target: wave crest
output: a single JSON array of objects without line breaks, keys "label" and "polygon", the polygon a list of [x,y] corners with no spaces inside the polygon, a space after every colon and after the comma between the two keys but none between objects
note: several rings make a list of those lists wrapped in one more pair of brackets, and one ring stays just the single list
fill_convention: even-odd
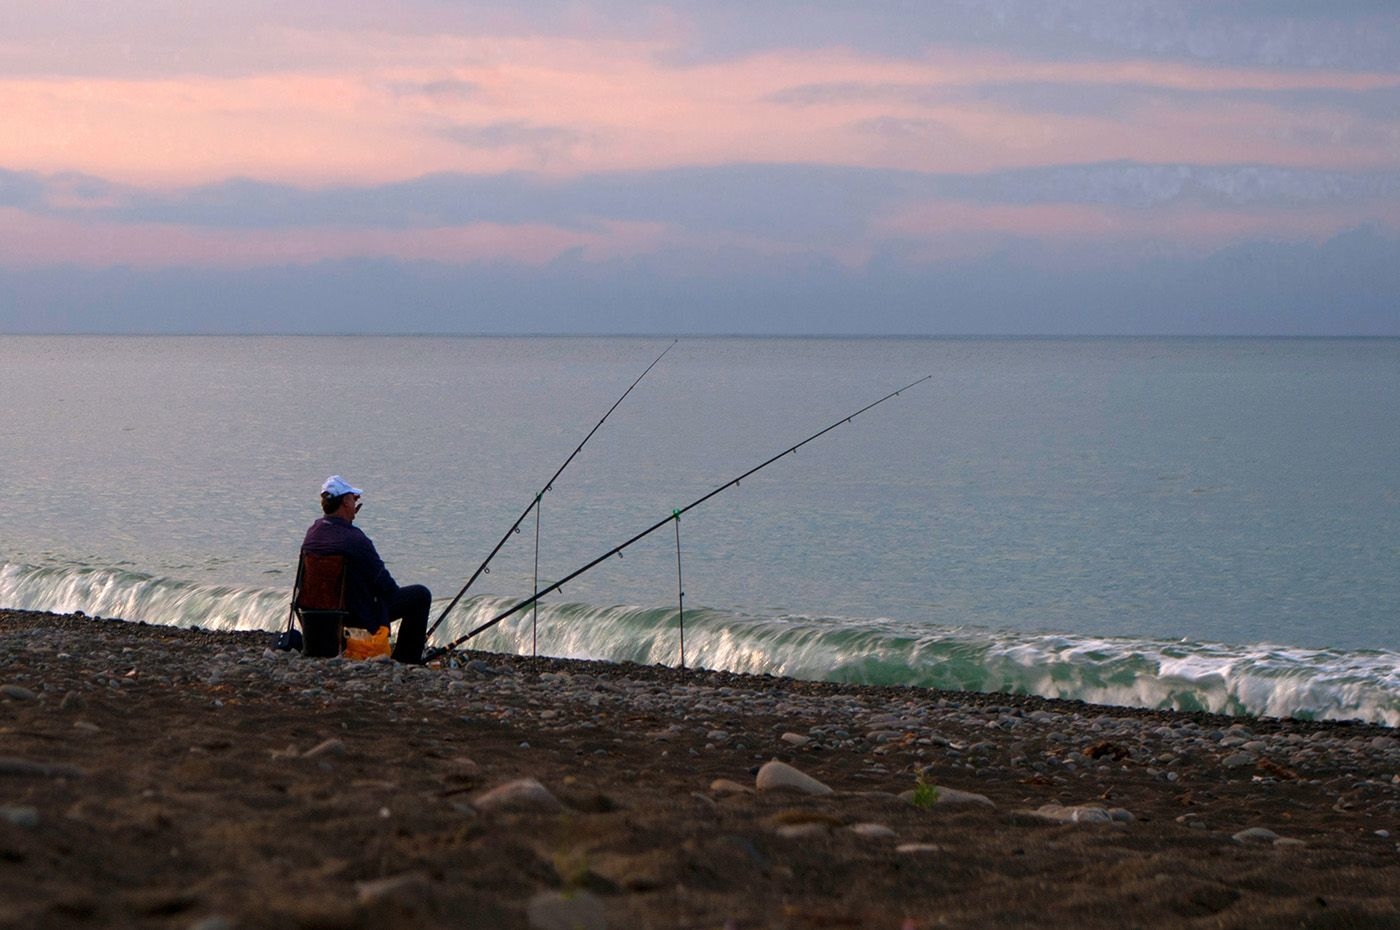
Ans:
[{"label": "wave crest", "polygon": [[[1094,637],[949,627],[922,627],[885,620],[802,616],[757,616],[698,608],[684,611],[685,663],[692,667],[851,683],[1035,695],[1119,706],[1310,719],[1353,719],[1400,726],[1400,653]],[[13,608],[87,613],[162,624],[228,630],[277,630],[287,621],[288,590],[203,584],[110,569],[37,567],[0,563],[0,603]],[[464,645],[474,649],[527,655],[536,641],[541,655],[676,666],[681,663],[681,619],[676,609],[552,603],[502,622]],[[484,595],[465,599],[433,639],[447,643],[514,604],[513,599]]]}]

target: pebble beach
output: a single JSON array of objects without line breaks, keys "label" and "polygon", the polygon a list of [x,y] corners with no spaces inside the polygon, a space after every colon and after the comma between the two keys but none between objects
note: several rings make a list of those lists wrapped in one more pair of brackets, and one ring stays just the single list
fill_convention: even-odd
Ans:
[{"label": "pebble beach", "polygon": [[855,686],[648,666],[468,653],[426,668],[381,661],[317,660],[271,649],[272,634],[182,629],[73,615],[0,610],[0,927],[325,928],[415,927],[562,928],[1163,928],[1400,927],[1400,741],[1388,727],[1136,710],[1017,696]]}]

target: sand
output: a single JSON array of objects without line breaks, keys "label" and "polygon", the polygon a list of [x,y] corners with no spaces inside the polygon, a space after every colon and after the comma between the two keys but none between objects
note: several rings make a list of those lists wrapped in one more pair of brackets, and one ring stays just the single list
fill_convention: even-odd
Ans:
[{"label": "sand", "polygon": [[[761,928],[1161,928],[1400,927],[1400,743],[1388,728],[1141,711],[1019,697],[839,685],[629,665],[463,653],[458,668],[410,668],[383,661],[312,660],[270,650],[271,634],[197,631],[75,616],[0,610],[0,927],[335,928],[464,927]],[[818,783],[822,794],[756,786],[775,777],[777,759]]]}]

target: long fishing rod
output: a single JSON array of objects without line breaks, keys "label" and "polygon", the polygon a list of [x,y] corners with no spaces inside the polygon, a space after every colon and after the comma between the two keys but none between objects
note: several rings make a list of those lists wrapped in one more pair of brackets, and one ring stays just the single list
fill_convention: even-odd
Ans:
[{"label": "long fishing rod", "polygon": [[544,494],[551,490],[554,483],[611,414],[679,340],[674,340],[637,378],[599,420],[543,487],[503,536],[427,631],[426,635],[430,637],[479,577],[488,570],[488,565],[531,512],[538,506]]},{"label": "long fishing rod", "polygon": [[673,521],[678,521],[683,514],[787,455],[870,409],[931,378],[931,375],[926,375],[846,416],[789,448],[779,453],[683,507],[675,510],[668,516],[556,582],[523,600],[466,633],[433,654],[430,658],[435,658],[455,649],[462,643],[532,605],[545,596],[561,588],[570,581]]}]

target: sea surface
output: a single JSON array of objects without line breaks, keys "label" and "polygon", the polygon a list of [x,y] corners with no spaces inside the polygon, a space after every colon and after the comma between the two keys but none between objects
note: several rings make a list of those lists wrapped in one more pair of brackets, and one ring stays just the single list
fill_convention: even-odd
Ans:
[{"label": "sea surface", "polygon": [[[682,337],[612,413],[541,499],[539,532],[532,512],[433,637],[443,644],[659,522],[662,527],[466,645],[470,648],[679,665],[697,666],[813,678],[1036,694],[1123,705],[1400,723],[1400,339],[890,339]],[[359,520],[400,582],[430,585],[440,611],[631,383],[674,341],[669,337],[200,337],[0,336],[0,606],[68,611],[183,626],[276,630],[285,624],[297,550],[326,475],[338,473],[367,491]],[[730,487],[731,480],[835,423],[833,429]],[[930,378],[844,422],[853,412],[926,375]],[[666,518],[722,487],[675,522]]]}]

